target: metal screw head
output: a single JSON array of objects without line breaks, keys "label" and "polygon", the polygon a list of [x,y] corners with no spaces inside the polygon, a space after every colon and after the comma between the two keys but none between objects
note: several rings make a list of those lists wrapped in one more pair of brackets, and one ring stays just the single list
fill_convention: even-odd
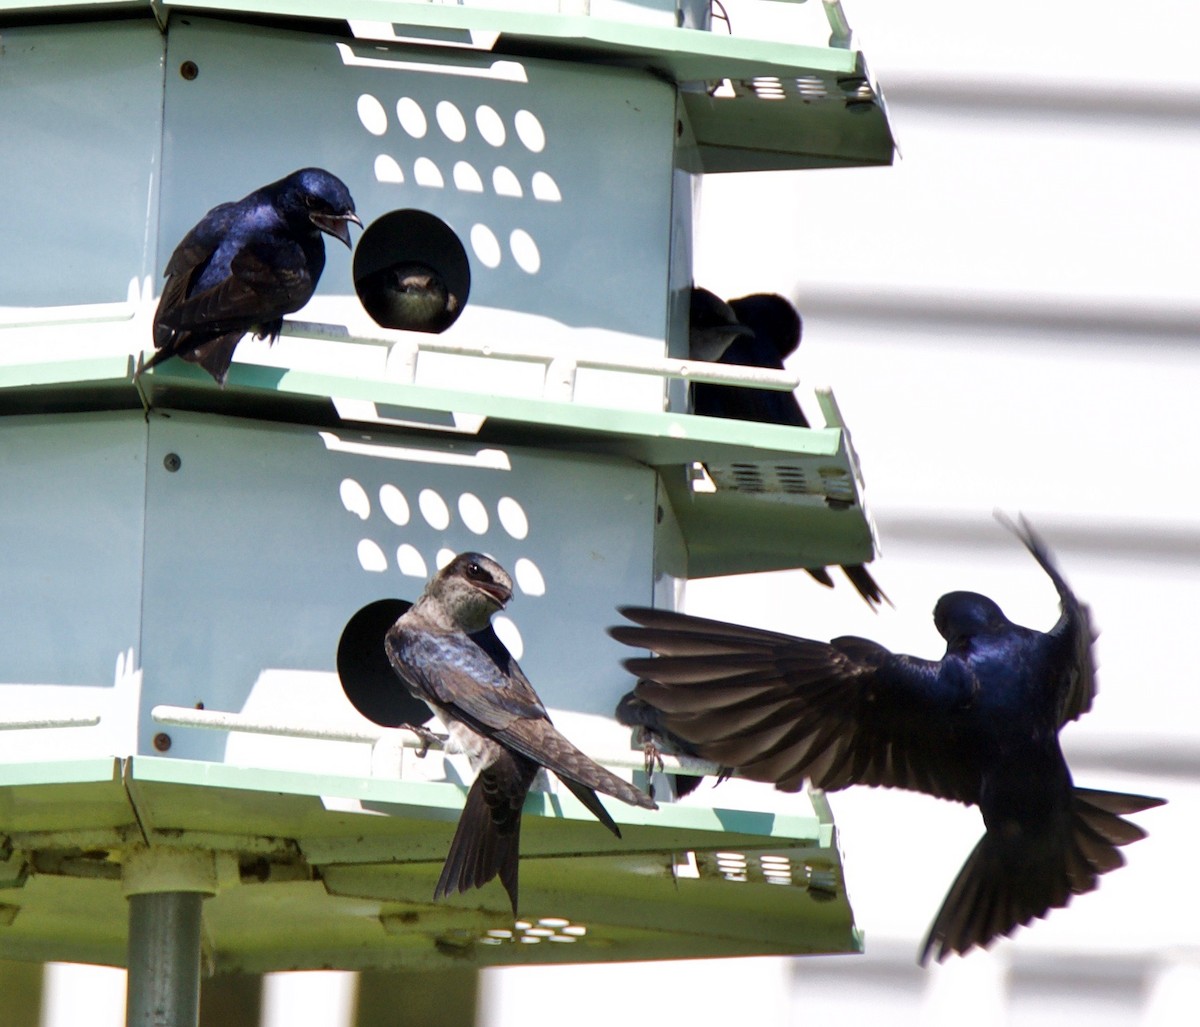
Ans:
[{"label": "metal screw head", "polygon": [[166,732],[160,732],[155,735],[152,743],[155,749],[160,752],[166,752],[171,748],[172,742],[171,737]]},{"label": "metal screw head", "polygon": [[173,473],[178,471],[181,466],[181,459],[178,454],[172,452],[165,455],[163,462],[165,469],[169,472]]},{"label": "metal screw head", "polygon": [[190,60],[185,60],[180,66],[180,73],[182,78],[187,81],[192,81],[196,79],[198,75],[198,67],[196,63]]}]

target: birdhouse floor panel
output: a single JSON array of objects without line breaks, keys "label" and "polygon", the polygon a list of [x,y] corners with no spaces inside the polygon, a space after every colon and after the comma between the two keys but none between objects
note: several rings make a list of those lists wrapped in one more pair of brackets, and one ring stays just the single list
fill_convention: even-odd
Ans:
[{"label": "birdhouse floor panel", "polygon": [[[290,774],[153,757],[0,767],[0,872],[15,867],[0,895],[0,915],[13,914],[0,936],[0,958],[77,960],[123,964],[127,916],[120,871],[132,846],[179,848],[214,853],[218,892],[203,905],[207,957],[216,972],[250,972],[332,966],[346,968],[435,966],[452,957],[483,965],[858,951],[859,946],[824,805],[814,799],[812,816],[747,816],[745,812],[667,806],[657,814],[621,807],[624,840],[613,839],[580,808],[537,794],[527,803],[523,843],[521,917],[515,923],[499,885],[434,904],[430,897],[463,793],[456,787],[345,779],[319,774]],[[353,794],[363,800],[363,814],[327,809],[318,794]],[[74,824],[56,813],[76,810]],[[803,796],[789,796],[792,805],[804,808]]]}]

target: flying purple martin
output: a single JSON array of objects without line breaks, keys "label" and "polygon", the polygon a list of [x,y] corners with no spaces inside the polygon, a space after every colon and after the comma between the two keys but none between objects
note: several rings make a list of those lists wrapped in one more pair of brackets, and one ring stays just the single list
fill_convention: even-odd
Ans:
[{"label": "flying purple martin", "polygon": [[432,578],[417,602],[397,620],[386,636],[386,649],[393,668],[410,692],[438,715],[477,771],[433,897],[437,898],[481,886],[498,875],[517,913],[519,837],[522,805],[540,767],[552,770],[593,815],[619,838],[620,831],[595,794],[595,789],[634,805],[657,809],[652,799],[591,760],[553,727],[547,711],[519,666],[502,645],[481,645],[479,633],[490,627],[490,618],[512,599],[512,580],[504,569],[486,556],[470,552],[458,555]]},{"label": "flying purple martin", "polygon": [[[727,364],[784,370],[784,359],[798,348],[802,334],[802,319],[792,304],[779,294],[754,294],[724,302],[706,289],[692,288],[689,329],[689,356]],[[810,427],[793,393],[766,389],[695,382],[691,385],[694,414],[798,427]],[[841,569],[864,600],[873,607],[889,600],[865,565],[844,565]],[[826,567],[805,568],[818,583],[831,588],[835,585]]]},{"label": "flying purple martin", "polygon": [[304,168],[255,191],[239,201],[221,204],[210,210],[177,246],[164,272],[167,278],[153,323],[155,353],[138,371],[150,368],[174,356],[202,366],[223,387],[236,345],[249,332],[274,342],[280,332],[283,316],[302,308],[312,296],[325,265],[322,232],[350,245],[349,223],[362,226],[346,184],[323,168]]},{"label": "flying purple martin", "polygon": [[963,590],[942,595],[934,609],[934,624],[948,645],[940,662],[893,653],[868,639],[846,636],[823,642],[652,609],[628,608],[621,611],[640,626],[610,629],[617,640],[662,654],[657,658],[629,658],[624,665],[640,679],[635,695],[660,711],[665,726],[688,741],[698,754],[789,792],[808,784],[830,792],[858,784],[908,789],[980,807],[986,831],[952,885],[919,953],[920,964],[988,944],[1098,886],[1098,877],[1125,863],[1117,848],[1143,838],[1144,831],[1120,816],[1160,805],[1165,799],[1075,787],[1060,747],[1058,731],[1090,709],[1096,692],[1090,615],[1059,573],[1042,541],[1023,520],[1010,526],[1049,576],[1060,594],[1061,617],[1048,633],[1013,624],[989,597]]},{"label": "flying purple martin", "polygon": [[391,264],[363,276],[357,283],[357,290],[364,307],[374,320],[383,327],[439,334],[453,322],[459,313],[460,301],[437,270],[423,263],[406,261]]}]

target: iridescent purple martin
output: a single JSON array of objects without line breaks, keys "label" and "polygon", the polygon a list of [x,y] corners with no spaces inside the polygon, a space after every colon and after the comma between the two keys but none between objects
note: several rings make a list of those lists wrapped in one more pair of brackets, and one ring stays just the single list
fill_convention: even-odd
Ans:
[{"label": "iridescent purple martin", "polygon": [[248,332],[275,342],[284,316],[303,307],[313,294],[325,265],[324,232],[350,246],[349,223],[362,226],[346,184],[323,168],[304,168],[256,190],[239,201],[221,204],[210,210],[176,247],[164,272],[167,278],[153,323],[155,353],[137,373],[175,356],[203,367],[223,387],[237,342]]},{"label": "iridescent purple martin", "polygon": [[[784,360],[798,348],[802,334],[802,319],[792,304],[779,294],[753,294],[726,302],[705,289],[694,287],[690,295],[689,350],[690,357],[727,364],[784,370]],[[793,393],[767,389],[695,382],[691,387],[694,414],[798,427],[810,427]],[[841,569],[864,600],[873,607],[889,600],[865,565],[845,565]],[[833,581],[826,567],[805,568],[812,577],[826,587],[833,587]]]},{"label": "iridescent purple martin", "polygon": [[409,691],[437,714],[477,771],[434,894],[435,898],[480,887],[498,875],[517,913],[519,840],[522,806],[539,768],[552,770],[593,815],[619,838],[621,832],[595,794],[596,789],[637,807],[656,809],[654,801],[586,756],[553,727],[546,709],[520,667],[502,645],[481,646],[478,636],[512,597],[512,580],[503,567],[484,555],[469,552],[458,555],[432,578],[418,600],[389,630],[385,644],[392,666]]},{"label": "iridescent purple martin", "polygon": [[659,711],[662,724],[707,759],[735,768],[739,775],[794,792],[806,784],[829,792],[857,784],[908,789],[980,807],[986,831],[958,874],[932,924],[919,956],[921,964],[986,945],[1098,886],[1098,878],[1125,863],[1117,848],[1145,837],[1143,830],[1121,816],[1162,804],[1164,799],[1076,787],[1058,742],[1061,727],[1090,710],[1096,691],[1091,618],[1055,566],[1045,545],[1024,520],[1010,526],[1054,583],[1060,597],[1061,617],[1047,633],[1009,622],[993,599],[962,590],[941,596],[934,609],[934,624],[948,645],[939,662],[893,653],[868,639],[846,636],[823,642],[652,609],[625,608],[623,614],[641,626],[610,629],[617,640],[661,654],[656,658],[631,658],[624,664],[639,680],[635,695]]}]

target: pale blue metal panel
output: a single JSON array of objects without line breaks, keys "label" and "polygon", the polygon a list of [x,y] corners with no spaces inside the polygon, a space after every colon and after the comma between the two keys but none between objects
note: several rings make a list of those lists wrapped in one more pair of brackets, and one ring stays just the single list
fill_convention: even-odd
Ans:
[{"label": "pale blue metal panel", "polygon": [[[689,358],[688,324],[691,288],[694,284],[694,227],[698,211],[702,184],[701,163],[695,140],[683,104],[680,100],[677,106],[677,134],[675,158],[676,165],[672,175],[672,199],[670,249],[670,328],[667,343],[667,355],[683,359]],[[675,380],[669,383],[667,391],[669,409],[683,411],[689,410],[689,383],[684,380]]]},{"label": "pale blue metal panel", "polygon": [[[516,449],[486,449],[470,442],[437,446],[374,439],[357,433],[175,414],[151,419],[147,490],[141,751],[148,752],[156,729],[147,712],[158,704],[242,711],[284,722],[354,716],[333,672],[337,641],[346,622],[359,608],[381,597],[416,599],[444,550],[489,552],[514,573],[518,593],[508,612],[519,633],[514,649],[548,707],[602,717],[607,747],[627,746],[628,734],[609,719],[628,678],[619,667],[620,648],[604,634],[616,605],[646,594],[653,564],[656,474],[633,461]],[[226,734],[173,728],[170,756],[225,759]],[[254,764],[254,739],[245,735],[237,744],[240,762]],[[179,457],[178,471],[163,465],[168,453]]]},{"label": "pale blue metal panel", "polygon": [[155,188],[161,136],[163,39],[153,21],[144,20],[78,25],[23,26],[4,29],[0,65],[0,177],[5,189],[5,215],[0,220],[0,308],[125,301],[131,282],[154,272]]},{"label": "pale blue metal panel", "polygon": [[[418,207],[446,220],[467,248],[472,270],[471,304],[543,315],[571,326],[595,327],[651,337],[663,348],[675,110],[673,87],[645,72],[553,61],[498,59],[494,55],[348,40],[315,33],[270,30],[175,15],[170,27],[159,264],[206,209],[305,165],[323,165],[346,180],[366,224],[392,209]],[[333,242],[319,294],[353,296],[348,252]],[[185,60],[193,62],[198,73],[188,81],[178,71]]]},{"label": "pale blue metal panel", "polygon": [[[112,687],[118,660],[138,645],[141,589],[142,517],[144,494],[145,425],[139,413],[109,413],[56,417],[11,417],[0,422],[0,699],[6,698],[5,715],[21,714],[12,685]],[[46,708],[55,692],[44,688]]]}]

